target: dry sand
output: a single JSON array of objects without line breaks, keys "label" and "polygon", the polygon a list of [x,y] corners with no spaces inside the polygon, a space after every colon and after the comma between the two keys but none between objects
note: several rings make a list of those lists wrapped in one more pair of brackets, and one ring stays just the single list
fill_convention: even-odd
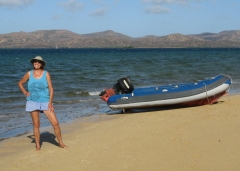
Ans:
[{"label": "dry sand", "polygon": [[56,146],[55,138],[52,134],[52,128],[48,132],[42,135],[42,151],[35,151],[35,145],[31,138],[33,134],[24,135],[3,141],[0,145],[0,170],[5,171],[11,170],[24,171],[32,170],[37,171],[55,170],[74,171],[122,171],[126,170],[139,171],[231,171],[240,171],[240,95],[233,95],[221,98],[218,104],[187,108],[164,110],[156,110],[132,113],[128,114],[106,115],[102,115],[85,118],[75,122],[61,125],[64,142],[70,147],[67,149],[62,149]]}]

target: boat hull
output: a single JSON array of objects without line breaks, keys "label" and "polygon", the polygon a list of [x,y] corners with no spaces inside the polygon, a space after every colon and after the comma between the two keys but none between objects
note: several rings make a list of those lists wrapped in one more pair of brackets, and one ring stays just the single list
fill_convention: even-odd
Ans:
[{"label": "boat hull", "polygon": [[126,94],[114,95],[109,98],[107,102],[109,108],[114,109],[127,109],[157,107],[173,106],[178,107],[184,107],[204,105],[208,104],[212,104],[218,101],[222,96],[227,94],[229,90],[232,81],[230,77],[224,75],[220,75],[213,78],[197,82],[198,83],[192,83],[172,85],[141,88],[135,89],[132,93]]}]

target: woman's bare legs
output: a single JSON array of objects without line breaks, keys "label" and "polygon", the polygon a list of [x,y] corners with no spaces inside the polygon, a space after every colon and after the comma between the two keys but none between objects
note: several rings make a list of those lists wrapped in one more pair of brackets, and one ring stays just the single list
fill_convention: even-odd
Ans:
[{"label": "woman's bare legs", "polygon": [[56,112],[44,111],[45,114],[49,120],[53,127],[54,131],[59,143],[59,146],[62,148],[66,148],[67,146],[63,143],[61,134],[61,130],[57,119],[55,113]]},{"label": "woman's bare legs", "polygon": [[30,113],[32,118],[33,128],[34,135],[35,139],[36,146],[36,150],[40,150],[41,146],[40,145],[40,129],[39,131],[40,126],[39,111],[34,111]]}]

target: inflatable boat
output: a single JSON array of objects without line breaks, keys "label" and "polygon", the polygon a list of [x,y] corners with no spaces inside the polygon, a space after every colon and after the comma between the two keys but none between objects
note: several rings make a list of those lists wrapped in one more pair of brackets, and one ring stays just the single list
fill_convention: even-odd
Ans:
[{"label": "inflatable boat", "polygon": [[212,104],[216,102],[224,95],[228,94],[232,81],[230,77],[226,75],[219,75],[210,79],[202,80],[197,82],[181,84],[175,84],[160,86],[155,86],[140,88],[134,88],[134,87],[131,81],[128,77],[124,77],[118,80],[116,84],[114,84],[113,88],[108,89],[104,89],[99,95],[102,100],[106,101],[109,108],[114,109],[135,109],[166,106],[183,107],[197,106],[201,105]]}]

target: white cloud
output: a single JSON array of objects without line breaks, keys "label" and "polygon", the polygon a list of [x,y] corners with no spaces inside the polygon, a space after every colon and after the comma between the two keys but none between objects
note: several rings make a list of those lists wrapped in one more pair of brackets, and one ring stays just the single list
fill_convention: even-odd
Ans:
[{"label": "white cloud", "polygon": [[105,3],[105,2],[101,0],[95,0],[93,1],[95,4],[104,5]]},{"label": "white cloud", "polygon": [[159,14],[171,12],[172,11],[167,8],[163,7],[163,5],[174,4],[181,5],[185,5],[190,2],[200,2],[204,0],[141,0],[141,2],[147,3],[151,3],[152,5],[152,6],[145,9],[145,12],[148,13]]},{"label": "white cloud", "polygon": [[97,9],[89,15],[93,16],[104,16],[107,12],[108,11],[104,8],[100,8],[98,9]]},{"label": "white cloud", "polygon": [[63,2],[59,3],[59,6],[62,6],[66,11],[73,12],[80,11],[84,8],[84,4],[76,1],[77,0],[68,0],[67,2]]},{"label": "white cloud", "polygon": [[163,7],[158,5],[154,5],[154,6],[149,7],[145,9],[145,11],[146,13],[159,14],[171,12],[169,9]]},{"label": "white cloud", "polygon": [[186,4],[188,2],[195,1],[196,2],[200,2],[204,0],[140,0],[143,2],[157,4],[174,4],[172,3],[179,4]]},{"label": "white cloud", "polygon": [[143,2],[151,3],[155,4],[159,4],[170,3],[174,2],[174,0],[140,0]]},{"label": "white cloud", "polygon": [[11,8],[22,7],[30,4],[35,0],[0,0],[0,7],[4,7]]}]

